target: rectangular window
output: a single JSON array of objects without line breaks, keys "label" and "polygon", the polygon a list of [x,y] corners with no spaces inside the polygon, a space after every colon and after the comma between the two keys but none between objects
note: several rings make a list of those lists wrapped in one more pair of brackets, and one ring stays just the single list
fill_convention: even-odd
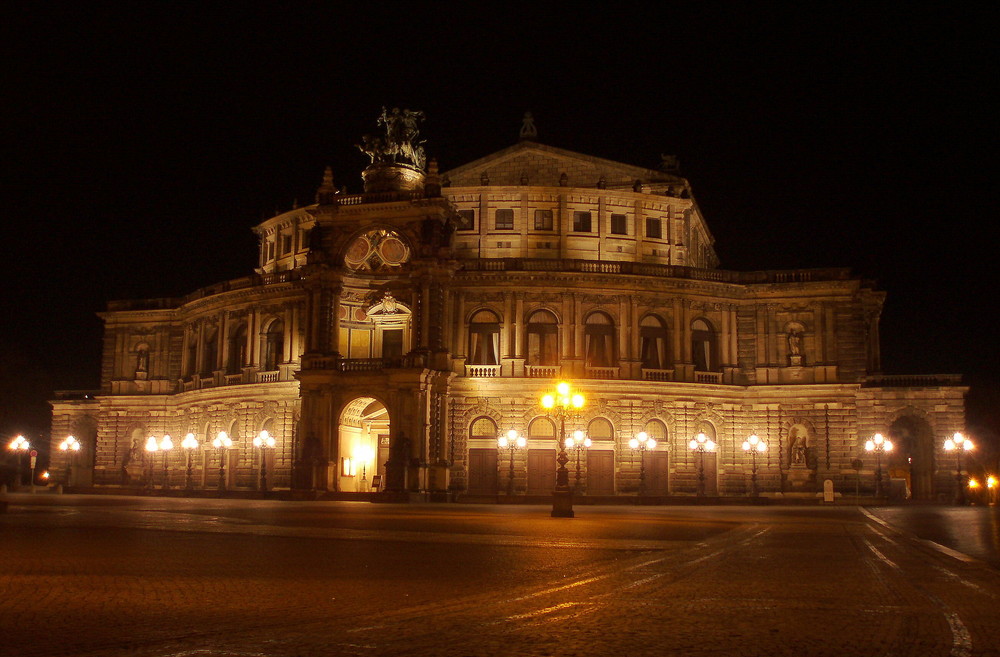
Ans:
[{"label": "rectangular window", "polygon": [[534,213],[534,230],[544,230],[548,231],[553,230],[553,214],[552,210],[544,210],[536,209]]},{"label": "rectangular window", "polygon": [[292,249],[292,237],[289,233],[281,236],[281,254],[286,255],[290,253]]},{"label": "rectangular window", "polygon": [[611,233],[619,235],[627,235],[627,217],[623,214],[611,214]]},{"label": "rectangular window", "polygon": [[272,240],[267,243],[267,256],[266,260],[269,261],[273,260],[275,256],[275,244]]},{"label": "rectangular window", "polygon": [[458,210],[458,223],[457,230],[464,231],[470,231],[475,229],[475,210]]},{"label": "rectangular window", "polygon": [[514,209],[497,209],[495,216],[495,230],[513,230],[514,226]]},{"label": "rectangular window", "polygon": [[573,232],[591,232],[591,212],[575,211],[573,217]]},{"label": "rectangular window", "polygon": [[661,220],[658,218],[654,218],[646,217],[646,237],[657,239],[662,239]]}]

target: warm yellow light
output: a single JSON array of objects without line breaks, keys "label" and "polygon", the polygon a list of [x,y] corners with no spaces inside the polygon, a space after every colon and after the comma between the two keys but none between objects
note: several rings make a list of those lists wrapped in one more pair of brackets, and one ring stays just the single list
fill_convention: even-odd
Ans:
[{"label": "warm yellow light", "polygon": [[873,441],[872,440],[868,440],[865,444],[865,449],[867,452],[871,452],[875,450],[875,445]]},{"label": "warm yellow light", "polygon": [[573,436],[573,441],[579,444],[583,442],[585,436],[583,430],[575,430]]},{"label": "warm yellow light", "polygon": [[878,433],[876,433],[872,438],[872,440],[875,445],[879,445],[883,443],[885,439],[884,438],[882,434]]},{"label": "warm yellow light", "polygon": [[592,445],[592,440],[588,437],[587,436],[584,440],[584,446],[588,448]]},{"label": "warm yellow light", "polygon": [[970,489],[974,489],[978,488],[980,484],[979,484],[978,480],[971,478],[970,478],[968,482],[968,486]]},{"label": "warm yellow light", "polygon": [[516,440],[516,444],[518,448],[523,448],[525,447],[527,442],[525,437],[519,435]]},{"label": "warm yellow light", "polygon": [[541,401],[543,408],[550,409],[554,408],[555,402],[554,396],[550,394],[547,394],[543,396]]},{"label": "warm yellow light", "polygon": [[744,451],[749,451],[751,450],[751,446],[749,442],[748,441],[744,441],[741,446]]},{"label": "warm yellow light", "polygon": [[507,433],[507,438],[511,441],[516,441],[518,434],[516,430],[512,429],[510,429]]},{"label": "warm yellow light", "polygon": [[174,446],[170,435],[166,434],[163,438],[160,443],[160,449],[166,451],[172,450]]},{"label": "warm yellow light", "polygon": [[692,439],[689,443],[689,448],[693,450],[697,448],[699,443],[694,439]]},{"label": "warm yellow light", "polygon": [[573,447],[574,443],[573,439],[572,437],[569,437],[565,438],[564,443],[565,447],[569,448]]},{"label": "warm yellow light", "polygon": [[573,407],[577,408],[581,408],[584,406],[585,400],[584,396],[581,394],[574,394],[572,397],[572,403]]},{"label": "warm yellow light", "polygon": [[225,431],[220,431],[215,438],[212,443],[215,448],[227,448],[231,447],[233,443],[231,439]]},{"label": "warm yellow light", "polygon": [[63,451],[71,450],[74,451],[79,451],[81,447],[80,444],[75,437],[71,435],[62,441],[59,445],[59,449]]},{"label": "warm yellow light", "polygon": [[989,475],[987,478],[986,483],[987,487],[991,489],[996,487],[998,482],[995,476]]},{"label": "warm yellow light", "polygon": [[148,452],[154,452],[159,450],[159,446],[155,436],[148,436],[145,446],[145,450]]},{"label": "warm yellow light", "polygon": [[767,451],[767,444],[762,441],[758,443],[756,447],[757,451],[762,453]]},{"label": "warm yellow light", "polygon": [[499,448],[503,449],[507,448],[509,444],[508,437],[502,434],[497,440],[498,446]]},{"label": "warm yellow light", "polygon": [[647,442],[647,447],[650,449],[655,449],[657,445],[657,441],[654,439],[650,438]]},{"label": "warm yellow light", "polygon": [[365,443],[356,447],[353,457],[355,461],[360,461],[366,463],[370,462],[374,458],[374,453],[371,447]]},{"label": "warm yellow light", "polygon": [[705,447],[706,451],[712,452],[716,449],[716,444],[710,439],[705,443]]},{"label": "warm yellow light", "polygon": [[50,475],[48,471],[44,471],[41,475],[41,478],[44,479],[49,479]]},{"label": "warm yellow light", "polygon": [[966,439],[963,444],[963,450],[966,451],[970,451],[975,448],[971,440],[967,439]]},{"label": "warm yellow light", "polygon": [[890,440],[885,440],[883,444],[883,450],[886,452],[891,452],[893,449],[893,444]]},{"label": "warm yellow light", "polygon": [[751,445],[757,445],[760,440],[760,439],[756,434],[752,434],[748,437],[747,442]]},{"label": "warm yellow light", "polygon": [[570,389],[570,385],[566,382],[560,382],[557,386],[557,392],[561,395],[566,397],[569,393]]},{"label": "warm yellow light", "polygon": [[23,435],[19,435],[12,440],[8,447],[12,450],[19,450],[24,451],[30,449],[30,443],[25,439]]},{"label": "warm yellow light", "polygon": [[634,449],[638,449],[639,444],[638,440],[635,438],[631,438],[633,439],[630,439],[628,444],[630,448]]},{"label": "warm yellow light", "polygon": [[196,449],[199,445],[199,444],[194,434],[189,432],[182,441],[181,445],[183,449],[189,450]]},{"label": "warm yellow light", "polygon": [[944,449],[947,451],[952,451],[954,450],[956,446],[955,442],[951,439],[946,439],[945,443],[944,444]]},{"label": "warm yellow light", "polygon": [[645,443],[648,439],[648,435],[645,431],[641,431],[636,435],[636,439],[641,443]]}]

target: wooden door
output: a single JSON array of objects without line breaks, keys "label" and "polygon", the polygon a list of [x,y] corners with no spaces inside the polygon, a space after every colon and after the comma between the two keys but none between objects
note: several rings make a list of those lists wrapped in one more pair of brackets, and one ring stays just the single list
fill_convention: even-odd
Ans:
[{"label": "wooden door", "polygon": [[653,451],[647,454],[646,471],[646,484],[647,494],[652,495],[665,495],[669,494],[668,474],[668,453],[665,451]]},{"label": "wooden door", "polygon": [[555,489],[557,463],[555,450],[535,449],[529,449],[527,457],[527,494],[545,494],[550,493]]},{"label": "wooden door", "polygon": [[702,464],[704,476],[704,496],[718,496],[717,465],[717,453],[713,452],[705,452],[696,456],[695,467],[698,468],[700,463]]},{"label": "wooden door", "polygon": [[468,487],[468,493],[480,495],[492,495],[498,493],[497,458],[497,449],[483,448],[474,448],[469,450]]},{"label": "wooden door", "polygon": [[614,479],[614,452],[610,450],[590,450],[587,455],[587,486],[586,491],[588,495],[611,495],[615,494]]}]

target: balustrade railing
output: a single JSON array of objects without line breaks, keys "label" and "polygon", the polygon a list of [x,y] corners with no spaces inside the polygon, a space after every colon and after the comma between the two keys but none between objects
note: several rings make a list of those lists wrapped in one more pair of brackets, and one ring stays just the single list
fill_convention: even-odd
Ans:
[{"label": "balustrade railing", "polygon": [[243,382],[243,373],[237,373],[235,374],[226,374],[224,377],[225,385],[235,385],[239,384]]},{"label": "balustrade railing", "polygon": [[654,369],[642,368],[642,376],[643,380],[652,381],[673,381],[674,369]]},{"label": "balustrade railing", "polygon": [[268,383],[277,382],[279,378],[279,371],[275,370],[273,371],[260,371],[256,373],[256,382],[261,383]]},{"label": "balustrade railing", "polygon": [[961,384],[962,375],[958,374],[911,374],[909,375],[872,375],[865,378],[864,387],[924,387],[953,386]]},{"label": "balustrade railing", "polygon": [[619,367],[597,367],[585,366],[586,378],[597,379],[614,379],[619,378]]},{"label": "balustrade railing", "polygon": [[695,380],[697,383],[720,384],[722,383],[722,372],[705,372],[695,371]]},{"label": "balustrade railing", "polygon": [[465,368],[466,376],[469,377],[499,377],[501,372],[501,365],[474,365],[466,364]]},{"label": "balustrade railing", "polygon": [[561,374],[561,366],[557,365],[525,365],[525,373],[528,378],[558,378]]}]

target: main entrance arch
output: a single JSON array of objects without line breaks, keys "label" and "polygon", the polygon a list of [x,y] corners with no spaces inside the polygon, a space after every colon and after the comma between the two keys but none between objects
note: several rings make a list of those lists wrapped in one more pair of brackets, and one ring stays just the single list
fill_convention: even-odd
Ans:
[{"label": "main entrance arch", "polygon": [[889,430],[889,436],[895,447],[888,459],[889,476],[895,478],[906,478],[913,500],[932,500],[934,496],[933,484],[934,468],[934,438],[933,431],[927,421],[914,415],[903,415],[894,421]]},{"label": "main entrance arch", "polygon": [[372,490],[373,478],[377,476],[384,482],[385,466],[389,453],[389,429],[390,423],[388,411],[384,403],[372,397],[358,397],[346,404],[340,415],[337,433],[339,462],[337,464],[337,490],[347,492],[366,492]]}]

